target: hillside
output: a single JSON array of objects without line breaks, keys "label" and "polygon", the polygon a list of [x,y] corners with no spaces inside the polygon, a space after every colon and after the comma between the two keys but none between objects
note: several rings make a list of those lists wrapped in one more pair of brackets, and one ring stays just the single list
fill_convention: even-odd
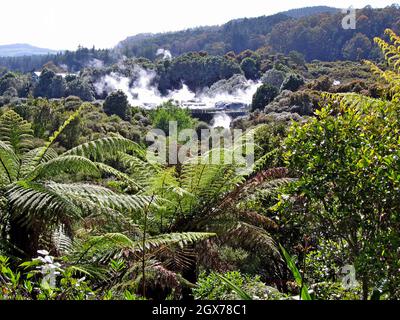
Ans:
[{"label": "hillside", "polygon": [[129,37],[117,45],[117,50],[128,57],[133,56],[143,56],[150,59],[154,59],[156,55],[157,49],[162,48],[170,50],[173,55],[178,55],[192,51],[206,51],[211,54],[220,55],[232,50],[238,52],[248,49],[253,50],[263,46],[267,43],[267,36],[272,30],[274,26],[282,22],[293,19],[283,13],[270,16],[263,16],[255,18],[246,18],[233,20],[220,26],[202,27],[191,29],[181,31]]},{"label": "hillside", "polygon": [[307,17],[313,15],[324,13],[329,13],[334,14],[340,12],[340,9],[326,6],[315,6],[311,7],[307,7],[292,9],[281,13],[296,19]]},{"label": "hillside", "polygon": [[55,54],[58,52],[54,50],[41,48],[37,47],[27,44],[11,44],[9,45],[0,45],[0,57],[16,57],[25,56],[40,55]]},{"label": "hillside", "polygon": [[284,12],[269,16],[264,16],[253,18],[245,18],[232,20],[220,26],[207,26],[175,32],[161,33],[155,34],[149,33],[145,33],[132,36],[119,43],[116,47],[127,56],[144,56],[153,60],[158,48],[166,48],[171,51],[175,56],[190,51],[206,51],[211,54],[223,54],[231,50],[238,52],[248,49],[255,50],[266,44],[267,40],[266,35],[270,33],[275,25],[285,21],[314,15],[324,13],[339,13],[340,9],[324,6],[315,6],[289,10]]},{"label": "hillside", "polygon": [[375,57],[377,51],[371,51],[373,37],[382,36],[385,28],[391,28],[397,31],[399,27],[400,15],[400,9],[396,4],[382,9],[374,9],[368,6],[362,9],[357,10],[357,27],[353,30],[344,30],[341,23],[344,15],[340,10],[328,7],[313,7],[296,9],[270,16],[266,16],[233,20],[221,26],[204,27],[176,32],[153,34],[146,34],[130,37],[118,44],[117,51],[128,57],[141,56],[151,59],[155,59],[157,50],[161,48],[170,50],[174,56],[193,51],[205,51],[213,55],[222,55],[230,51],[237,53],[248,49],[255,50],[266,47],[271,51],[287,54],[291,51],[297,51],[301,53],[310,61],[314,59],[331,61],[344,59],[353,60]]},{"label": "hillside", "polygon": [[175,58],[186,53],[204,51],[211,55],[221,56],[233,51],[237,54],[246,50],[258,51],[259,55],[282,53],[287,55],[293,51],[299,52],[309,62],[313,60],[325,61],[375,59],[379,57],[379,53],[373,45],[373,37],[383,37],[385,28],[391,28],[396,32],[400,32],[400,8],[396,4],[385,8],[375,9],[368,7],[357,10],[357,29],[344,30],[342,27],[343,13],[328,7],[316,7],[297,9],[275,15],[250,18],[236,19],[220,26],[207,26],[175,32],[161,33],[157,34],[143,33],[128,38],[121,42],[114,48],[107,50],[80,48],[76,51],[69,51],[50,56],[4,57],[0,57],[0,67],[25,72],[40,68],[49,61],[53,61],[57,65],[66,65],[70,71],[78,72],[83,68],[101,63],[109,65],[114,63],[123,56],[128,57],[143,57],[154,61],[157,57],[157,50],[162,49],[169,50]]}]

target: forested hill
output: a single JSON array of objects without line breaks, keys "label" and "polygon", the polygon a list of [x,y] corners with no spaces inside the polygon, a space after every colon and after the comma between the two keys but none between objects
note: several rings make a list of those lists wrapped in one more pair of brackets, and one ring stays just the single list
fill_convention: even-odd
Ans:
[{"label": "forested hill", "polygon": [[296,51],[302,54],[308,62],[315,59],[324,61],[374,59],[379,55],[373,44],[373,38],[377,36],[382,37],[386,28],[391,28],[396,32],[400,32],[400,8],[397,4],[385,8],[377,9],[366,7],[357,11],[357,19],[356,30],[343,30],[342,21],[345,15],[340,11],[327,7],[315,7],[291,10],[285,13],[255,18],[248,18],[233,20],[221,26],[203,27],[176,32],[157,34],[141,34],[130,37],[118,44],[116,48],[105,50],[100,50],[81,48],[74,52],[68,51],[62,54],[45,56],[15,57],[0,57],[0,68],[4,67],[10,70],[27,72],[38,69],[51,60],[58,66],[63,65],[68,67],[69,71],[79,72],[83,67],[113,64],[123,56],[130,57],[144,57],[155,61],[159,49],[169,50],[174,57],[190,52],[197,52],[204,51],[211,55],[223,55],[231,51],[239,53],[248,49],[255,51],[260,50],[262,54],[279,53],[288,54],[292,51]]},{"label": "forested hill", "polygon": [[143,56],[151,59],[155,58],[157,50],[161,48],[170,50],[174,55],[178,55],[192,51],[205,51],[211,54],[218,55],[224,54],[230,51],[240,52],[248,49],[255,50],[263,46],[268,43],[268,35],[277,24],[286,21],[323,13],[339,13],[340,9],[324,6],[316,6],[289,10],[284,12],[269,16],[264,16],[253,18],[236,19],[220,26],[202,27],[175,32],[153,34],[149,33],[136,35],[128,38],[118,44],[117,48],[126,56]]},{"label": "forested hill", "polygon": [[270,16],[233,20],[221,26],[206,27],[162,34],[141,35],[128,38],[120,43],[116,48],[126,56],[143,56],[150,59],[154,59],[159,48],[170,50],[173,55],[178,55],[192,51],[204,51],[214,55],[221,55],[231,51],[238,53],[246,49],[255,50],[265,47],[272,51],[286,53],[297,51],[303,54],[307,60],[317,59],[322,60],[339,60],[346,59],[355,60],[365,58],[373,58],[375,54],[372,50],[372,37],[381,36],[386,28],[393,28],[396,32],[399,28],[400,16],[400,9],[396,4],[382,9],[374,9],[368,6],[357,11],[357,26],[355,30],[343,30],[342,21],[345,15],[340,10],[327,7],[314,7],[291,10],[287,12]]},{"label": "forested hill", "polygon": [[178,55],[192,51],[205,51],[211,54],[217,55],[221,55],[231,51],[240,52],[247,49],[255,50],[263,46],[267,43],[267,36],[278,23],[293,19],[283,13],[270,16],[265,16],[254,18],[248,18],[233,20],[221,26],[203,27],[174,32],[163,33],[150,35],[143,37],[143,35],[130,37],[118,44],[117,48],[126,56],[143,56],[147,58],[152,59],[156,57],[157,49],[162,48],[170,50],[173,55]]},{"label": "forested hill", "polygon": [[54,50],[41,48],[37,47],[27,44],[11,44],[9,45],[0,45],[0,57],[10,57],[25,56],[40,55],[55,54],[58,52]]},{"label": "forested hill", "polygon": [[311,7],[307,7],[292,9],[281,13],[296,19],[306,17],[312,15],[323,13],[330,13],[335,14],[341,11],[341,9],[325,6],[315,6]]}]

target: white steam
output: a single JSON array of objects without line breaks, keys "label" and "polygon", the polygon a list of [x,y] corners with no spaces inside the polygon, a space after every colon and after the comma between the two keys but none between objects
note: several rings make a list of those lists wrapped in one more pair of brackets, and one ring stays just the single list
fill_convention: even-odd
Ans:
[{"label": "white steam", "polygon": [[105,67],[104,66],[104,65],[103,61],[102,61],[98,59],[94,58],[92,59],[88,62],[86,63],[86,67],[99,68]]},{"label": "white steam", "polygon": [[221,113],[216,114],[213,119],[211,125],[212,123],[213,128],[216,128],[221,127],[227,129],[229,129],[232,121],[232,118],[228,115],[225,113],[221,112]]},{"label": "white steam", "polygon": [[157,50],[156,55],[159,56],[163,56],[161,57],[165,60],[170,60],[172,59],[172,55],[170,51],[165,49],[160,48],[160,49]]},{"label": "white steam", "polygon": [[121,90],[126,94],[131,105],[147,108],[153,108],[167,101],[172,100],[181,106],[191,109],[200,109],[215,108],[217,104],[222,102],[228,105],[233,103],[247,105],[251,104],[252,98],[257,89],[261,83],[257,82],[244,80],[241,86],[234,87],[233,90],[228,90],[223,86],[215,88],[206,88],[197,93],[191,91],[184,83],[181,89],[171,91],[166,95],[162,96],[155,84],[156,73],[150,70],[146,70],[136,65],[132,78],[125,77],[117,73],[112,73],[103,77],[94,84],[96,91],[100,95],[104,93],[108,94],[117,90]]}]

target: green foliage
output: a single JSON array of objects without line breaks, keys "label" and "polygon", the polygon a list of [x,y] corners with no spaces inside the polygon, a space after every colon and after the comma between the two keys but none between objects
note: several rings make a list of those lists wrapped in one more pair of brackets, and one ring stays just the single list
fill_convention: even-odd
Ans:
[{"label": "green foliage", "polygon": [[301,75],[297,74],[289,74],[286,78],[282,84],[281,89],[281,91],[285,90],[296,91],[305,83],[304,79]]},{"label": "green foliage", "polygon": [[196,299],[209,300],[236,300],[240,299],[249,300],[276,300],[283,297],[276,289],[269,287],[260,281],[259,277],[252,277],[248,275],[243,275],[239,272],[235,271],[223,274],[211,273],[208,275],[204,273],[200,275],[196,288],[193,289],[193,293]]},{"label": "green foliage", "polygon": [[361,295],[361,288],[359,287],[351,289],[345,289],[341,282],[326,281],[328,282],[320,282],[313,286],[313,289],[316,300],[359,300]]},{"label": "green foliage", "polygon": [[344,58],[351,60],[355,60],[355,61],[364,59],[369,57],[371,52],[372,44],[369,38],[363,34],[361,33],[356,33],[353,38],[347,42],[343,48],[343,54]]},{"label": "green foliage", "polygon": [[260,74],[259,66],[255,60],[251,58],[248,57],[248,58],[243,59],[240,65],[241,70],[243,71],[246,78],[249,79],[254,80],[258,78],[259,78],[259,72]]},{"label": "green foliage", "polygon": [[[300,178],[296,191],[305,196],[315,225],[319,225],[326,236],[331,234],[348,243],[350,251],[348,260],[354,263],[364,285],[364,299],[368,294],[370,286],[386,279],[389,287],[394,288],[397,282],[392,273],[397,266],[389,261],[394,253],[392,246],[399,241],[397,236],[391,231],[397,228],[398,220],[395,213],[399,210],[398,205],[399,173],[398,148],[398,138],[400,130],[398,118],[398,105],[389,101],[371,99],[361,96],[350,95],[332,98],[331,103],[317,112],[318,118],[311,119],[304,125],[294,126],[286,142],[288,162],[291,168],[299,172]],[[380,271],[386,264],[387,271],[384,276]]]},{"label": "green foliage", "polygon": [[301,300],[312,300],[307,287],[303,280],[303,278],[300,273],[293,259],[284,248],[280,245],[280,248],[282,252],[286,262],[289,269],[292,273],[295,280],[297,284],[300,288],[300,296]]},{"label": "green foliage", "polygon": [[250,296],[244,291],[228,279],[221,275],[216,274],[219,279],[223,281],[222,282],[227,284],[233,291],[235,291],[242,300],[252,300],[251,296]]},{"label": "green foliage", "polygon": [[122,119],[127,119],[128,115],[129,106],[128,99],[126,95],[123,91],[119,90],[115,92],[114,92],[107,96],[103,106],[104,112],[109,115],[113,115],[113,114],[117,115]]},{"label": "green foliage", "polygon": [[282,84],[285,79],[285,73],[282,71],[281,71],[274,68],[269,70],[262,76],[261,81],[265,84],[273,86],[279,89],[280,89]]},{"label": "green foliage", "polygon": [[170,63],[170,61],[160,63],[155,67],[159,76],[159,83],[158,87],[161,92],[164,93],[168,90],[181,88],[183,83],[189,87],[194,92],[201,90],[205,87],[209,87],[216,82],[223,79],[230,79],[233,75],[242,73],[240,67],[236,62],[221,56],[213,56],[200,53],[188,53],[173,59]]},{"label": "green foliage", "polygon": [[42,148],[29,150],[27,142],[32,140],[30,125],[12,111],[5,113],[1,119],[3,123],[1,136],[4,141],[0,140],[0,157],[1,195],[5,197],[8,207],[5,222],[9,230],[11,243],[29,255],[34,255],[39,245],[40,236],[53,231],[61,225],[67,225],[71,227],[72,223],[89,215],[95,210],[99,213],[136,212],[148,205],[148,198],[144,195],[131,195],[119,194],[103,187],[92,184],[66,183],[62,184],[49,181],[65,175],[78,175],[96,178],[102,173],[106,172],[128,183],[132,183],[132,179],[115,169],[92,161],[115,156],[120,153],[136,148],[136,144],[121,137],[111,137],[97,140],[74,148],[59,156],[51,147],[71,121],[82,111],[81,107],[59,128]]},{"label": "green foliage", "polygon": [[21,118],[18,114],[11,110],[4,113],[0,118],[0,140],[12,147],[15,154],[18,155],[27,151],[32,147],[33,132],[31,126],[31,124]]},{"label": "green foliage", "polygon": [[257,90],[253,97],[252,104],[252,110],[262,109],[266,106],[271,102],[272,102],[279,92],[277,88],[273,86],[266,84],[262,84]]},{"label": "green foliage", "polygon": [[[97,293],[91,288],[87,280],[83,277],[79,278],[77,273],[72,268],[62,269],[56,266],[60,264],[53,262],[54,257],[46,256],[48,262],[44,261],[44,256],[21,264],[18,270],[11,269],[9,259],[0,255],[0,298],[7,300],[89,300],[101,298],[100,292],[96,297]],[[54,265],[54,275],[57,286],[51,284],[49,275]]]},{"label": "green foliage", "polygon": [[177,122],[177,126],[178,132],[184,129],[190,129],[194,128],[196,122],[191,116],[190,111],[186,109],[181,108],[175,105],[171,102],[166,102],[150,113],[150,118],[152,122],[153,127],[162,130],[166,135],[170,134],[169,130],[170,130],[169,126],[172,121]]},{"label": "green foliage", "polygon": [[307,266],[304,277],[310,284],[317,284],[323,282],[328,282],[337,280],[342,276],[340,273],[342,268],[346,265],[346,258],[348,255],[348,246],[329,239],[329,240],[320,239],[314,249],[308,252],[305,258],[305,265]]}]

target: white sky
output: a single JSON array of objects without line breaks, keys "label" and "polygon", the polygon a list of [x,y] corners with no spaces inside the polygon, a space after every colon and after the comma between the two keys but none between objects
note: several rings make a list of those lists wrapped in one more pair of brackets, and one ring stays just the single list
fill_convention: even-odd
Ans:
[{"label": "white sky", "polygon": [[287,0],[283,1],[253,0],[111,0],[2,0],[0,4],[0,44],[27,43],[37,46],[54,49],[76,49],[79,44],[89,47],[94,45],[98,48],[112,47],[127,37],[139,33],[173,31],[197,26],[221,24],[235,18],[252,17],[272,14],[289,9],[307,6],[322,5],[334,6],[340,8],[347,8],[352,5],[357,8],[363,7],[369,4],[375,7],[384,7],[396,1],[375,0],[363,1],[359,0],[337,1],[313,0]]}]

